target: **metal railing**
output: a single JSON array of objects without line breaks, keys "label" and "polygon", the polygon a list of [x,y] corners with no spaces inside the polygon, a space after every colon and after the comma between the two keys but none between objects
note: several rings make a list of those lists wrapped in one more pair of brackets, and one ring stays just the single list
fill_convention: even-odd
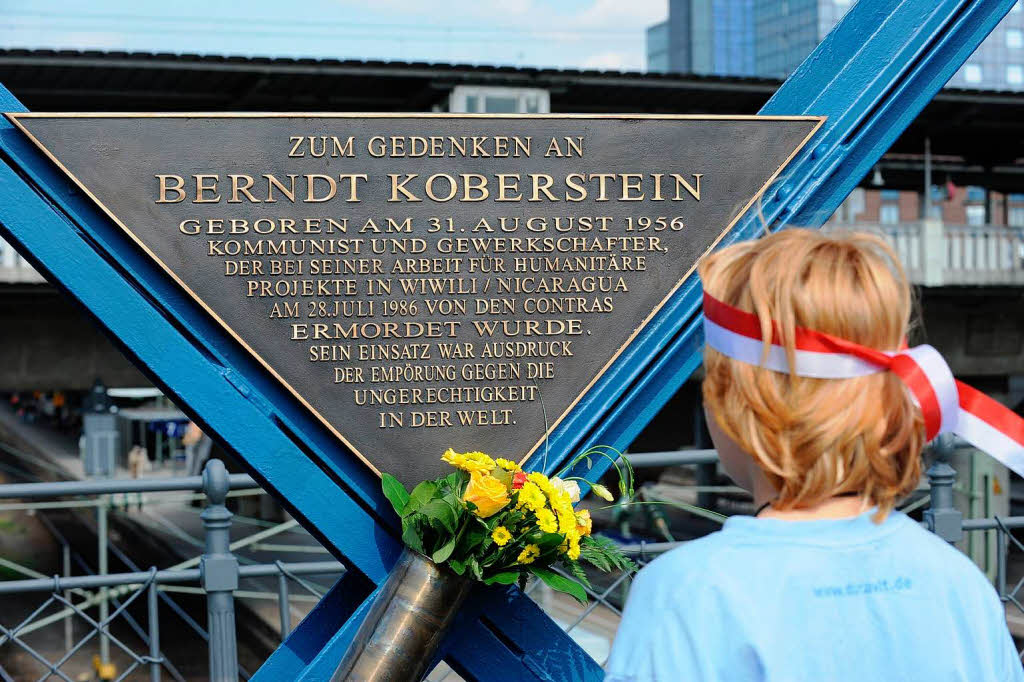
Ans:
[{"label": "metal railing", "polygon": [[[203,492],[208,503],[200,514],[204,530],[204,553],[165,569],[139,570],[129,557],[107,542],[106,515],[109,501],[81,500],[3,504],[0,509],[95,507],[97,512],[98,555],[96,574],[71,576],[72,546],[44,515],[37,515],[61,547],[63,575],[44,576],[30,568],[0,557],[0,566],[29,578],[0,582],[0,596],[37,592],[50,593],[40,606],[14,626],[0,625],[0,647],[15,645],[44,669],[40,681],[54,677],[71,682],[73,678],[61,668],[95,638],[98,646],[95,667],[101,679],[126,679],[140,668],[148,668],[150,681],[159,681],[164,671],[179,682],[185,679],[161,649],[159,615],[161,602],[184,620],[195,633],[208,642],[209,680],[233,680],[250,675],[238,664],[234,597],[277,600],[281,640],[291,631],[291,603],[302,596],[289,593],[293,582],[319,600],[323,592],[302,576],[340,574],[345,568],[335,560],[241,565],[234,551],[296,526],[294,520],[266,528],[234,543],[229,538],[232,514],[224,504],[230,492],[258,487],[249,475],[229,475],[219,460],[209,461],[202,476],[156,479],[102,480],[0,485],[0,500],[36,500],[59,497],[170,492]],[[64,624],[64,653],[53,660],[26,641],[26,635],[58,623]],[[170,595],[179,592],[200,594],[206,597],[207,628],[201,627]],[[110,624],[121,617],[147,649],[138,653],[122,638],[110,632]],[[264,593],[237,589],[240,579],[277,576],[276,590]],[[109,673],[111,644],[128,663],[116,678]],[[139,623],[128,608],[146,593],[146,626]],[[113,552],[131,571],[108,574],[106,552]],[[85,636],[73,642],[71,623],[77,617],[89,627]],[[78,564],[89,574],[89,566],[79,555]],[[12,679],[0,666],[0,679]],[[56,606],[56,613],[42,614]],[[96,618],[89,614],[95,608]]]},{"label": "metal railing", "polygon": [[[243,546],[255,546],[284,526],[294,527],[294,521],[271,526],[233,543],[228,536],[232,516],[224,504],[231,489],[237,492],[257,485],[248,475],[228,475],[219,461],[213,460],[200,477],[0,485],[0,500],[33,500],[91,494],[112,495],[122,493],[203,492],[209,502],[202,513],[205,538],[203,554],[168,568],[140,570],[119,549],[108,547],[131,571],[111,574],[70,575],[70,544],[44,516],[39,515],[61,546],[65,576],[44,576],[1,557],[3,566],[26,574],[28,579],[0,582],[0,596],[37,592],[50,594],[30,615],[11,626],[0,624],[0,647],[16,646],[42,667],[41,681],[53,677],[69,681],[74,679],[61,668],[92,641],[107,641],[128,663],[116,679],[126,679],[136,671],[148,670],[150,680],[160,680],[163,672],[180,682],[185,679],[161,648],[160,607],[174,611],[209,644],[210,679],[224,680],[250,676],[238,663],[234,614],[234,598],[277,599],[282,641],[291,630],[290,602],[302,595],[290,595],[290,584],[297,584],[318,599],[323,591],[305,581],[302,576],[336,574],[344,570],[336,561],[282,562],[241,565],[235,552]],[[958,542],[966,533],[995,532],[997,562],[994,583],[1001,599],[1024,617],[1023,578],[1011,584],[1006,565],[1011,551],[1024,552],[1024,546],[1012,533],[1024,525],[1024,516],[964,519],[954,503],[955,472],[941,449],[927,473],[930,490],[910,503],[914,508],[930,503],[924,514],[924,526],[949,542]],[[584,608],[534,582],[527,591],[602,664],[606,658],[633,576],[625,573],[599,576],[587,591],[590,601]],[[689,450],[673,452],[631,454],[633,468],[676,466],[705,466],[718,461],[714,450]],[[52,659],[24,639],[29,633],[61,623],[65,628],[63,653]],[[683,543],[674,540],[636,541],[622,545],[640,566]],[[171,596],[182,592],[205,595],[209,630],[200,627]],[[277,577],[277,590],[264,593],[239,589],[239,579]],[[144,647],[137,652],[124,637],[111,632],[110,624],[123,618]],[[69,624],[73,618],[87,625],[86,635],[74,641]],[[144,597],[146,606],[144,623],[134,617],[129,608]],[[427,679],[452,681],[454,673],[442,669]],[[48,504],[94,506],[94,501],[66,500]],[[1,509],[21,508],[19,503],[7,503]],[[88,565],[79,556],[78,562],[87,573]],[[1,679],[12,678],[0,667]],[[102,604],[109,604],[113,609],[104,613]],[[56,613],[42,615],[56,606]],[[707,487],[695,483],[695,491]]]}]

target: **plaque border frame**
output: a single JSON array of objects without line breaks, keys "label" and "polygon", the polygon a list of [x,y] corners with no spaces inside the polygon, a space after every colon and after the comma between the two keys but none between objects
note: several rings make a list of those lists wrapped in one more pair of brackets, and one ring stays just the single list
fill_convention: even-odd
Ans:
[{"label": "plaque border frame", "polygon": [[437,112],[107,112],[32,112],[3,112],[4,116],[52,162],[207,314],[339,441],[377,476],[381,477],[381,471],[264,359],[164,262],[39,140],[18,119],[49,118],[67,119],[84,118],[102,119],[177,118],[260,119],[265,118],[316,118],[447,119],[456,118],[521,120],[538,119],[734,121],[752,120],[814,122],[815,125],[742,207],[710,244],[643,319],[556,419],[550,422],[541,437],[519,461],[524,465],[579,403],[693,273],[702,259],[718,245],[761,197],[782,172],[816,135],[829,117],[822,115],[606,114],[567,113],[530,114],[457,113]]}]

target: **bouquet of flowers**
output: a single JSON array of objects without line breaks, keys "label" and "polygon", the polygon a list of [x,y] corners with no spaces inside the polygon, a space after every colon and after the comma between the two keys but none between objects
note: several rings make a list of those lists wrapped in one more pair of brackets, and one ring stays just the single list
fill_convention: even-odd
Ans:
[{"label": "bouquet of flowers", "polygon": [[[586,562],[600,570],[635,570],[634,564],[608,539],[591,535],[592,523],[589,510],[575,511],[573,504],[580,500],[579,479],[524,472],[515,462],[478,452],[458,453],[449,448],[441,458],[456,470],[447,476],[420,483],[409,493],[394,476],[383,474],[382,489],[401,519],[403,542],[411,549],[458,574],[487,584],[524,585],[531,574],[555,590],[566,592],[585,604],[588,580],[581,563]],[[625,461],[625,477],[619,463],[600,448],[593,448],[574,459],[562,473],[584,459],[599,456],[612,460],[620,474],[621,493],[632,494],[632,470]],[[590,484],[592,492],[610,502],[613,496],[603,485]]]}]

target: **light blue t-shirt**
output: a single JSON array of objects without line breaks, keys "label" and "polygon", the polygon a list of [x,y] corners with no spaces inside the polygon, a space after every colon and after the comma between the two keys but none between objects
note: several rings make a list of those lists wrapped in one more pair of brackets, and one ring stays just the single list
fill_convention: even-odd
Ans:
[{"label": "light blue t-shirt", "polygon": [[872,523],[871,512],[850,519],[802,521],[731,517],[721,531],[688,543],[657,559],[639,573],[633,584],[607,668],[606,682],[845,682],[906,681],[1024,682],[1024,673],[1006,626],[1003,605],[982,573],[960,552],[901,513],[893,513],[881,524]]}]

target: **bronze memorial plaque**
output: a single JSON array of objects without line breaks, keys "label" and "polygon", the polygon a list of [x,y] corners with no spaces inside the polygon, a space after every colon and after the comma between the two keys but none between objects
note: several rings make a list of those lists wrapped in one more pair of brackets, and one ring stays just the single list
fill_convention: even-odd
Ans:
[{"label": "bronze memorial plaque", "polygon": [[754,203],[823,122],[818,117],[528,116],[373,114],[31,114],[9,116],[165,270],[360,458],[377,471],[390,471],[408,485],[444,472],[439,456],[448,446],[522,460],[539,449],[548,435],[695,268],[696,263]]}]

